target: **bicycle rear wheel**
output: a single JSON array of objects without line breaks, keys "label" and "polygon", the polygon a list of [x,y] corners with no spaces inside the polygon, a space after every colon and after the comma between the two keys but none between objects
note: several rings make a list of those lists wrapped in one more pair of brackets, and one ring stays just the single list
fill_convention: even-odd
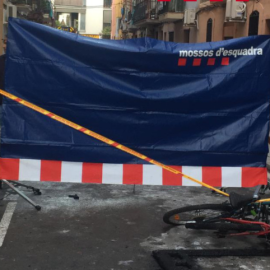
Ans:
[{"label": "bicycle rear wheel", "polygon": [[232,209],[229,205],[219,204],[206,204],[204,205],[194,205],[176,209],[170,211],[164,214],[163,219],[164,222],[171,225],[186,225],[186,223],[197,223],[209,221],[210,222],[215,222],[219,221],[219,217],[224,215],[228,218]]}]

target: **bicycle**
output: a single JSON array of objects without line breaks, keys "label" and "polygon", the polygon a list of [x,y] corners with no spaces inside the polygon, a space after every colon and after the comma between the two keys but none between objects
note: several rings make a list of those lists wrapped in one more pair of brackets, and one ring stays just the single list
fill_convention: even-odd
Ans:
[{"label": "bicycle", "polygon": [[216,230],[219,237],[224,237],[228,235],[256,235],[260,237],[265,237],[270,244],[270,198],[262,199],[260,198],[259,194],[264,194],[265,190],[270,188],[268,183],[267,186],[258,186],[255,191],[251,193],[239,194],[235,192],[231,192],[229,195],[229,202],[227,201],[221,204],[215,204],[193,205],[172,210],[164,214],[163,219],[164,222],[171,225],[184,225],[187,229],[206,230]]}]

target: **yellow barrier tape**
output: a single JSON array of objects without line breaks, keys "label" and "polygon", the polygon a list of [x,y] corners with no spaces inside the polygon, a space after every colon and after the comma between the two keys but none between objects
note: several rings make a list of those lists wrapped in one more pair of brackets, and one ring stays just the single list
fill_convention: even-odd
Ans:
[{"label": "yellow barrier tape", "polygon": [[123,151],[137,157],[150,163],[158,166],[162,168],[175,174],[180,174],[184,177],[203,186],[213,190],[225,196],[229,196],[229,194],[224,192],[198,180],[183,173],[171,167],[149,158],[146,156],[114,141],[103,136],[90,130],[70,121],[55,114],[33,104],[29,102],[7,92],[1,89],[0,90],[0,94],[1,94],[23,105],[36,111],[68,126],[81,132],[105,143],[115,147],[122,151]]}]

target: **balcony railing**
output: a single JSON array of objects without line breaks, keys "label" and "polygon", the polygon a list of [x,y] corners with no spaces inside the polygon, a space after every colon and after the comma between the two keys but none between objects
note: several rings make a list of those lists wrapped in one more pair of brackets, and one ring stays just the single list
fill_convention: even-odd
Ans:
[{"label": "balcony railing", "polygon": [[83,0],[55,0],[54,4],[57,5],[72,6],[83,6]]},{"label": "balcony railing", "polygon": [[184,12],[185,6],[185,2],[182,0],[172,0],[169,2],[157,2],[157,0],[136,0],[136,5],[132,8],[134,8],[133,13],[133,17],[132,19],[134,24],[142,20],[149,19],[158,19],[158,15],[164,14],[168,12],[173,12],[177,13]]},{"label": "balcony railing", "polygon": [[135,7],[134,6],[133,21],[135,23],[142,20],[149,19],[157,19],[157,1],[155,0],[137,0],[137,3]]},{"label": "balcony railing", "polygon": [[146,0],[143,1],[137,4],[134,8],[133,20],[134,22],[135,23],[141,20],[146,19],[147,13],[148,1]]},{"label": "balcony railing", "polygon": [[163,14],[167,12],[184,12],[185,4],[183,0],[172,0],[169,2],[159,2],[158,5],[158,14]]}]

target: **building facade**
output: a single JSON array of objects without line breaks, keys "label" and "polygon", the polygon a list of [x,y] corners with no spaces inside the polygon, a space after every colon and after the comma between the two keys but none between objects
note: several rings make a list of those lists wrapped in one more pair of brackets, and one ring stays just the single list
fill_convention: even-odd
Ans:
[{"label": "building facade", "polygon": [[169,41],[180,42],[185,42],[185,32],[183,27],[183,23],[185,7],[185,2],[182,0],[172,0],[169,2],[159,2],[156,0],[122,0],[124,1],[114,0],[113,2],[112,23],[113,21],[112,30],[112,38],[117,39],[148,37]]},{"label": "building facade", "polygon": [[53,27],[54,26],[53,11],[53,0],[30,0],[32,1],[24,0],[2,0],[0,6],[0,55],[5,53],[6,47],[8,28],[8,21],[9,17],[16,17],[22,19],[24,19],[43,24]]},{"label": "building facade", "polygon": [[112,31],[111,35],[113,39],[120,39],[148,37],[166,41],[182,42],[189,43],[216,41],[252,35],[270,34],[270,0],[250,0],[247,2],[241,2],[234,0],[225,0],[216,2],[204,0],[199,0],[195,2],[186,2],[182,0],[172,0],[169,2],[159,2],[156,0],[113,0],[112,25]]},{"label": "building facade", "polygon": [[107,32],[108,36],[111,31],[112,11],[112,0],[86,0],[86,20],[85,29],[84,31],[80,30],[80,34],[85,34],[93,37],[96,36],[106,36],[106,30]]},{"label": "building facade", "polygon": [[[123,39],[122,35],[122,31],[120,26],[123,15],[122,16],[123,7],[126,5],[127,1],[124,1],[124,4],[122,0],[113,0],[112,3],[112,16],[111,35],[111,39]],[[122,19],[125,20],[125,18]]]},{"label": "building facade", "polygon": [[0,44],[0,55],[4,54],[6,50],[7,37],[8,27],[8,21],[9,17],[17,17],[17,6],[13,5],[12,2],[5,0],[1,2],[0,7],[0,35],[1,39]]},{"label": "building facade", "polygon": [[107,31],[111,26],[111,0],[55,0],[54,10],[56,18],[60,24],[65,26],[74,28],[79,34],[87,36],[94,38],[101,38],[103,32],[106,27]]},{"label": "building facade", "polygon": [[56,21],[62,25],[63,26],[71,27],[75,29],[77,30],[75,31],[85,31],[85,25],[86,9],[86,5],[84,0],[54,0],[54,14]]},{"label": "building facade", "polygon": [[148,37],[155,38],[161,40],[175,42],[183,42],[184,33],[183,32],[183,25],[185,2],[182,0],[173,0],[169,2],[158,2],[155,0],[146,1],[148,0],[136,0],[134,7],[134,13],[133,24],[137,29],[134,36],[141,37]]},{"label": "building facade", "polygon": [[254,0],[250,0],[249,2],[243,2],[245,6],[245,11],[241,20],[228,17],[228,5],[231,3],[228,1],[224,1],[219,4],[207,1],[202,0],[197,11],[198,28],[197,33],[197,42],[215,41],[241,37],[246,36],[257,35],[270,34],[270,0],[262,0],[258,1]]}]

